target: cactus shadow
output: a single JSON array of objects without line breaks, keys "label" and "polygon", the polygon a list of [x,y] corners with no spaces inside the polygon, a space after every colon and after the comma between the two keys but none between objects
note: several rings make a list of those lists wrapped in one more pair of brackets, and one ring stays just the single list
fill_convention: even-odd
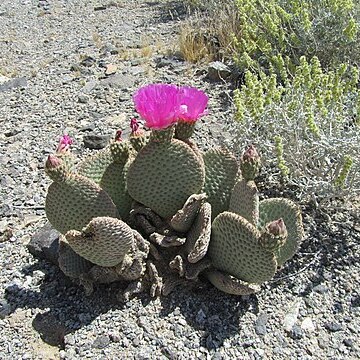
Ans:
[{"label": "cactus shadow", "polygon": [[[209,350],[215,350],[221,347],[226,339],[230,339],[235,335],[239,333],[242,325],[242,318],[247,312],[251,312],[255,314],[259,312],[257,295],[245,296],[236,296],[223,293],[210,286],[197,290],[187,290],[173,293],[169,296],[161,299],[162,308],[160,314],[164,318],[175,315],[181,315],[192,329],[199,331],[201,334],[200,342],[196,346],[201,346]],[[174,329],[175,334],[179,336],[184,335],[182,326],[175,324]]]},{"label": "cactus shadow", "polygon": [[33,265],[27,266],[22,269],[23,275],[33,275],[35,271],[39,270],[46,274],[39,287],[34,290],[14,283],[9,284],[5,291],[5,299],[10,306],[11,311],[9,315],[13,313],[18,309],[40,309],[33,319],[32,324],[34,330],[38,332],[43,341],[53,346],[57,346],[62,350],[65,345],[65,336],[89,324],[100,315],[104,314],[113,309],[122,309],[125,305],[116,300],[116,294],[120,287],[111,285],[104,288],[104,286],[99,286],[91,296],[87,296],[82,288],[72,282],[55,266],[50,264],[43,260],[40,260]]},{"label": "cactus shadow", "polygon": [[[19,309],[33,309],[36,313],[32,321],[32,327],[40,336],[43,341],[64,350],[66,335],[73,333],[90,323],[100,316],[114,310],[123,310],[127,306],[116,298],[117,293],[126,288],[126,284],[117,283],[105,285],[98,285],[94,292],[91,296],[87,296],[81,287],[71,281],[55,266],[40,259],[37,263],[23,268],[22,273],[30,278],[35,279],[40,270],[46,276],[40,281],[40,285],[31,287],[14,282],[6,286],[5,299],[11,308],[10,315]],[[258,314],[258,304],[256,296],[241,297],[224,294],[209,286],[199,290],[180,289],[166,297],[160,298],[160,307],[151,316],[157,316],[172,321],[173,316],[184,319],[189,326],[202,334],[198,345],[210,350],[219,348],[228,339],[238,332],[241,327],[241,318],[249,311]],[[144,309],[154,301],[148,294],[138,294],[134,300],[140,302]],[[174,330],[179,337],[182,333],[181,326]]]}]

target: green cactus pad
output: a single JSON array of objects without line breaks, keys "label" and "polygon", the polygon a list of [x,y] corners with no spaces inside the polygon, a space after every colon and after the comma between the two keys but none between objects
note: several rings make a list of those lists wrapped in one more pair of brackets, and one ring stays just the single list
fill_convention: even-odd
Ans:
[{"label": "green cactus pad", "polygon": [[76,253],[95,264],[106,267],[110,267],[115,266],[122,262],[126,254],[129,250],[134,242],[134,238],[132,230],[128,225],[121,220],[108,217],[96,217],[81,232],[74,230],[67,232],[65,236],[69,244]]},{"label": "green cactus pad", "polygon": [[80,230],[90,222],[94,217],[103,216],[118,217],[118,212],[115,205],[107,193],[92,181],[82,176],[75,174],[68,174],[64,178],[62,182],[53,182],[50,186],[46,198],[45,209],[47,217],[54,228],[63,234],[70,230]]},{"label": "green cactus pad", "polygon": [[214,267],[240,280],[252,283],[259,284],[271,279],[274,275],[276,271],[277,265],[276,259],[274,254],[264,249],[259,243],[259,239],[261,234],[252,224],[242,217],[236,214],[229,212],[223,212],[214,219],[212,226],[212,232],[210,244],[208,252],[212,261]]},{"label": "green cactus pad", "polygon": [[255,284],[251,284],[235,278],[230,275],[221,272],[216,270],[208,270],[205,274],[208,280],[218,289],[226,293],[234,295],[249,295],[254,293],[260,290],[260,286]]},{"label": "green cactus pad", "polygon": [[212,205],[212,217],[213,219],[220,213],[228,210],[231,196],[231,192],[235,184],[237,173],[238,175],[238,165],[236,159],[228,150],[222,149],[214,149],[206,152],[203,156],[205,164],[205,183],[202,192],[205,192],[208,196],[207,201]]},{"label": "green cactus pad", "polygon": [[94,154],[88,157],[78,164],[76,169],[78,174],[88,178],[92,180],[98,185],[103,177],[105,171],[109,165],[113,162],[113,158],[109,146],[103,149],[98,151]]},{"label": "green cactus pad", "polygon": [[254,181],[248,181],[244,179],[240,179],[235,185],[232,191],[229,208],[228,210],[241,216],[253,224],[257,225],[259,217],[259,199],[258,190],[256,185]]},{"label": "green cactus pad", "polygon": [[170,143],[150,142],[142,148],[129,168],[127,179],[127,186],[130,196],[139,202],[149,207],[156,213],[164,218],[169,218],[175,214],[184,204],[190,195],[199,192],[204,182],[205,173],[204,168],[194,152],[188,145],[181,141],[173,139]]},{"label": "green cactus pad", "polygon": [[77,279],[82,275],[88,273],[90,269],[95,265],[77,254],[70,246],[63,235],[61,235],[59,240],[58,261],[59,266],[63,273],[68,277]]},{"label": "green cactus pad", "polygon": [[127,190],[126,185],[126,176],[130,162],[125,164],[115,162],[108,165],[104,172],[103,176],[100,182],[100,187],[104,189],[109,195],[113,201],[117,208],[120,216],[122,220],[127,220],[131,209],[133,200],[130,196]]},{"label": "green cactus pad", "polygon": [[287,231],[287,239],[284,245],[279,250],[277,254],[277,261],[280,266],[294,255],[300,244],[304,236],[304,231],[303,229],[301,212],[299,208],[295,203],[288,199],[278,198],[273,198],[260,201],[259,206],[260,219],[259,220],[259,227],[263,227],[270,222],[282,218],[285,224]]}]

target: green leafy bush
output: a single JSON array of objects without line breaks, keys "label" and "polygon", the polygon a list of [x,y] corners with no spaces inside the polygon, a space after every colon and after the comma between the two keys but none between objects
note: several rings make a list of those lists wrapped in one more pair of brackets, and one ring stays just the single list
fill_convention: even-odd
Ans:
[{"label": "green leafy bush", "polygon": [[293,78],[285,75],[280,84],[275,72],[255,74],[247,70],[245,76],[245,85],[234,91],[234,99],[237,121],[232,126],[236,132],[233,142],[235,147],[246,142],[252,142],[266,154],[273,153],[280,175],[297,184],[305,195],[316,195],[328,198],[335,195],[340,190],[349,194],[360,190],[360,160],[359,156],[360,138],[360,92],[357,86],[359,79],[359,68],[340,65],[336,70],[324,72],[317,57],[313,57],[310,62],[302,56]]}]

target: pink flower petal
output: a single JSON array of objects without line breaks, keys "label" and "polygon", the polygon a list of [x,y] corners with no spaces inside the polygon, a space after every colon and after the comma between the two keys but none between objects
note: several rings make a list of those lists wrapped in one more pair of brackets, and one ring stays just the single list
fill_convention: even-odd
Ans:
[{"label": "pink flower petal", "polygon": [[192,87],[184,87],[179,87],[179,100],[180,104],[179,119],[188,122],[194,122],[200,118],[208,113],[206,107],[208,102],[208,98],[206,94],[202,91],[196,88]]},{"label": "pink flower petal", "polygon": [[145,121],[145,126],[152,129],[163,129],[168,127],[177,121],[178,117],[178,100],[179,102],[178,94],[179,90],[177,86],[168,84],[151,84],[141,88],[134,94],[133,99],[136,110]]}]

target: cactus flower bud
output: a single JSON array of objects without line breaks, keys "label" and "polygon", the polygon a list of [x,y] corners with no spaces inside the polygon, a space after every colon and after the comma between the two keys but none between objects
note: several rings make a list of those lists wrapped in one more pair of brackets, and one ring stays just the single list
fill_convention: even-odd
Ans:
[{"label": "cactus flower bud", "polygon": [[274,252],[278,251],[279,248],[284,245],[287,239],[288,233],[284,222],[282,218],[271,222],[266,225],[265,229],[260,238],[260,243],[263,247],[269,251]]},{"label": "cactus flower bud", "polygon": [[244,152],[241,159],[243,162],[247,161],[256,162],[260,160],[260,157],[254,145],[250,144],[246,150]]},{"label": "cactus flower bud", "polygon": [[64,134],[60,139],[59,144],[56,151],[57,153],[61,153],[65,152],[69,149],[73,142],[72,138],[67,134]]},{"label": "cactus flower bud", "polygon": [[121,139],[122,134],[122,130],[117,130],[115,136],[115,141],[118,142],[122,141],[122,137]]},{"label": "cactus flower bud", "polygon": [[272,222],[267,225],[268,231],[272,234],[276,236],[284,235],[287,232],[285,224],[282,218],[279,219]]},{"label": "cactus flower bud", "polygon": [[241,158],[240,162],[240,166],[243,177],[247,180],[254,180],[255,178],[258,174],[260,167],[261,163],[260,161],[260,157],[254,145],[249,145],[247,149],[244,152]]},{"label": "cactus flower bud", "polygon": [[45,165],[47,169],[54,169],[61,165],[62,161],[57,156],[53,155],[49,155],[48,157]]},{"label": "cactus flower bud", "polygon": [[56,182],[60,182],[64,180],[67,176],[66,166],[65,168],[64,163],[58,156],[54,155],[49,155],[46,161],[45,166],[45,171],[48,176],[54,181]]}]

